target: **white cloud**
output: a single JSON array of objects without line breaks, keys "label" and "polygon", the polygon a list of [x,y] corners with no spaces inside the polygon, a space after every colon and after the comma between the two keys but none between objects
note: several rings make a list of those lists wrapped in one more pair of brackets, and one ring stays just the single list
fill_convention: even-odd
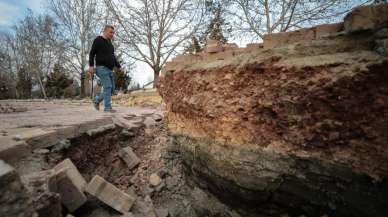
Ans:
[{"label": "white cloud", "polygon": [[4,2],[0,2],[0,26],[12,26],[10,25],[14,24],[15,15],[19,14],[20,12],[20,8],[12,4]]}]

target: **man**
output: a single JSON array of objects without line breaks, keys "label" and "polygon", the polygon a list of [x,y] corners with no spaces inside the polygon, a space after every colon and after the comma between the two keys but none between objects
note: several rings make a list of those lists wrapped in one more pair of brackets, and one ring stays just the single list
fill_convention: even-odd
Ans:
[{"label": "man", "polygon": [[[112,109],[111,100],[111,94],[113,93],[114,83],[114,76],[112,71],[114,67],[121,68],[114,54],[114,48],[111,41],[114,35],[114,26],[106,25],[102,36],[98,36],[93,42],[92,47],[90,51],[89,58],[89,72],[92,76],[96,71],[96,74],[99,78],[101,82],[103,87],[103,91],[97,96],[95,98],[93,103],[96,110],[99,110],[99,104],[104,100],[104,112],[116,112]],[[96,67],[93,66],[96,65]]]}]

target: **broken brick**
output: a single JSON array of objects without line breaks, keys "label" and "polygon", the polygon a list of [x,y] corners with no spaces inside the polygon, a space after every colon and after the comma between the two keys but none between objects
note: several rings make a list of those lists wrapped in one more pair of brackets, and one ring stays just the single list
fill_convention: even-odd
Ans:
[{"label": "broken brick", "polygon": [[116,187],[99,176],[97,175],[93,177],[93,178],[90,182],[86,187],[86,192],[96,197],[103,202],[118,211],[124,214],[128,212],[131,208],[135,202],[136,198],[129,195],[120,190]]},{"label": "broken brick", "polygon": [[49,190],[57,193],[61,195],[62,202],[67,209],[71,212],[75,211],[77,209],[85,203],[87,199],[83,191],[85,187],[86,182],[75,166],[70,159],[66,159],[57,165],[53,168],[54,174],[49,180]]},{"label": "broken brick", "polygon": [[124,148],[119,151],[119,155],[122,160],[126,163],[129,169],[132,169],[137,166],[140,162],[140,160],[133,151],[131,147],[127,147],[125,148]]}]

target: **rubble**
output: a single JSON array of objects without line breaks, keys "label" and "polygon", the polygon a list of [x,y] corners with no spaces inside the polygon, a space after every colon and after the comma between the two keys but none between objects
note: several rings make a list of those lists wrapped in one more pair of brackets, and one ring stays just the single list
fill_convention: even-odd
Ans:
[{"label": "rubble", "polygon": [[155,187],[159,186],[162,182],[162,179],[155,173],[151,174],[151,175],[149,179],[149,182],[151,186]]},{"label": "rubble", "polygon": [[167,209],[160,208],[156,208],[158,209],[155,209],[156,217],[168,217],[169,215],[169,213]]},{"label": "rubble", "polygon": [[32,206],[32,201],[29,194],[22,183],[19,176],[15,170],[10,166],[0,159],[0,205],[0,216],[5,217],[13,217],[17,216],[30,217],[37,217],[36,213]]},{"label": "rubble", "polygon": [[86,133],[87,133],[87,135],[91,136],[95,136],[99,134],[103,133],[107,131],[115,129],[115,125],[113,124],[107,124],[109,125],[104,125],[99,127],[95,129],[88,130]]},{"label": "rubble", "polygon": [[388,4],[380,4],[373,6],[361,6],[355,9],[345,16],[344,21],[345,31],[348,33],[358,32],[361,31],[379,29],[379,28],[388,26],[388,13],[387,15],[388,8]]},{"label": "rubble", "polygon": [[90,181],[90,182],[86,187],[86,192],[96,197],[100,200],[102,201],[116,210],[124,214],[128,212],[130,212],[129,211],[133,205],[136,199],[135,197],[127,194],[121,191],[113,185],[104,180],[103,178],[97,175]]},{"label": "rubble", "polygon": [[60,194],[62,202],[70,212],[74,211],[84,204],[88,200],[83,192],[87,183],[74,165],[70,159],[66,159],[52,169],[54,170],[53,174],[49,180],[49,190],[56,193]]},{"label": "rubble", "polygon": [[131,147],[124,147],[126,148],[122,148],[119,152],[119,155],[122,160],[126,163],[129,169],[132,169],[137,166],[140,162],[140,160],[133,151]]},{"label": "rubble", "polygon": [[2,159],[9,163],[15,162],[16,161],[21,158],[23,158],[27,156],[29,156],[32,151],[31,148],[26,142],[22,141],[14,141],[10,139],[9,139],[5,141],[5,144],[1,144],[0,149],[0,159]]},{"label": "rubble", "polygon": [[62,217],[62,207],[61,198],[58,193],[50,192],[49,187],[49,181],[50,177],[55,172],[52,170],[43,170],[45,171],[33,172],[28,174],[21,177],[22,181],[27,189],[31,193],[31,197],[33,202],[33,206],[36,211],[40,217]]}]

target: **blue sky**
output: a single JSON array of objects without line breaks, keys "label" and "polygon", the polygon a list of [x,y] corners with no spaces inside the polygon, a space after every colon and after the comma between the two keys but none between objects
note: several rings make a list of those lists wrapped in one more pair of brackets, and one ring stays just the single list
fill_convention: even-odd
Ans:
[{"label": "blue sky", "polygon": [[0,30],[7,30],[12,26],[19,20],[23,18],[26,14],[27,13],[27,9],[29,8],[35,12],[39,13],[43,11],[44,10],[44,6],[43,5],[45,1],[46,0],[0,0]]},{"label": "blue sky", "polygon": [[[44,11],[46,3],[46,0],[0,0],[0,31],[11,31],[11,27],[17,23],[17,22],[25,17],[27,13],[27,9],[29,8],[35,13],[40,13]],[[149,67],[139,62],[136,66],[136,70],[133,72],[134,80],[138,81],[140,84],[144,84],[151,80],[152,80],[153,75]]]}]

